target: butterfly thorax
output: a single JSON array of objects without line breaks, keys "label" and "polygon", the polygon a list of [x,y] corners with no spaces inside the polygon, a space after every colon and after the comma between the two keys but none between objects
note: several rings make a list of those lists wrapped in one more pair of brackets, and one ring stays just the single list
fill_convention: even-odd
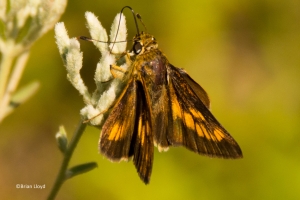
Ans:
[{"label": "butterfly thorax", "polygon": [[166,57],[160,49],[158,49],[158,45],[156,39],[151,35],[143,32],[140,34],[135,36],[134,38],[133,51],[136,55],[132,65],[133,67],[134,73],[140,81],[144,81],[146,84],[150,84],[153,87],[158,87],[164,84],[165,77],[167,73],[166,68],[168,61]]}]

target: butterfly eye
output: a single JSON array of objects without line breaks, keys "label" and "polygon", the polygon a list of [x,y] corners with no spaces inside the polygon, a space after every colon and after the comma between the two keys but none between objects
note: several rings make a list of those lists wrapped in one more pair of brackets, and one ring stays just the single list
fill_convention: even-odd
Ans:
[{"label": "butterfly eye", "polygon": [[156,40],[153,36],[152,39],[154,42]]},{"label": "butterfly eye", "polygon": [[142,50],[143,47],[142,46],[140,42],[135,42],[133,46],[133,50],[135,54],[139,54]]}]

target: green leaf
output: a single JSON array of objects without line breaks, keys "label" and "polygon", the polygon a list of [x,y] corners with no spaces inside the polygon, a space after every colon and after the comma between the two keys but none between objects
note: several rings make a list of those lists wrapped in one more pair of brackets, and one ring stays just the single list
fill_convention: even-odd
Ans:
[{"label": "green leaf", "polygon": [[14,93],[11,99],[12,102],[19,105],[23,103],[29,99],[30,97],[34,95],[40,86],[39,82],[38,81],[34,81],[22,87],[17,91]]},{"label": "green leaf", "polygon": [[59,128],[59,132],[56,134],[56,138],[57,144],[59,148],[62,153],[65,153],[67,149],[68,143],[67,135],[65,130],[64,126],[60,126]]},{"label": "green leaf", "polygon": [[19,32],[17,36],[16,41],[17,43],[21,42],[28,34],[31,27],[32,29],[32,21],[33,21],[32,17],[28,17],[26,20],[25,24],[24,25]]},{"label": "green leaf", "polygon": [[6,116],[10,114],[12,112],[19,106],[25,102],[36,93],[40,85],[38,81],[34,81],[24,86],[14,93],[10,101],[10,103],[8,107],[6,108],[5,115]]},{"label": "green leaf", "polygon": [[0,38],[2,38],[5,42],[6,40],[6,35],[5,34],[6,26],[2,19],[0,19]]},{"label": "green leaf", "polygon": [[6,14],[10,12],[11,9],[11,5],[10,0],[7,0],[6,9]]},{"label": "green leaf", "polygon": [[91,162],[89,163],[81,164],[73,167],[67,170],[66,175],[65,173],[65,178],[68,179],[73,177],[90,171],[99,166],[97,164],[96,162]]}]

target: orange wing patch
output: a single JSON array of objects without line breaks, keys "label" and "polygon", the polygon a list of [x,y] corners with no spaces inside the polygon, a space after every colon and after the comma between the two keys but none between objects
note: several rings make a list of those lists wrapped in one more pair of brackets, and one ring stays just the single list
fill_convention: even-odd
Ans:
[{"label": "orange wing patch", "polygon": [[215,139],[218,141],[219,141],[223,140],[225,136],[220,129],[216,128],[214,130]]},{"label": "orange wing patch", "polygon": [[183,110],[183,114],[182,116],[184,123],[185,121],[185,126],[190,129],[193,130],[195,130],[195,122],[192,115],[188,112],[184,111]]},{"label": "orange wing patch", "polygon": [[112,140],[116,141],[121,139],[119,138],[122,138],[123,133],[122,132],[122,127],[119,123],[121,122],[116,122],[113,126],[108,137],[108,140]]}]

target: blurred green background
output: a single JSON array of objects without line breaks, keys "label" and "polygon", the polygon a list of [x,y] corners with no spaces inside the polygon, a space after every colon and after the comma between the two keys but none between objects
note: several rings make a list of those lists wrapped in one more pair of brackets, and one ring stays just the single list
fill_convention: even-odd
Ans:
[{"label": "blurred green background", "polygon": [[[70,36],[89,35],[85,25],[84,11],[92,11],[98,16],[104,27],[109,30],[113,19],[123,6],[128,5],[141,14],[149,32],[155,36],[161,48],[173,65],[185,69],[210,95],[213,113],[216,117],[238,142],[244,152],[244,158],[239,160],[212,159],[194,154],[183,148],[172,148],[166,153],[155,152],[154,166],[150,185],[146,186],[140,181],[132,162],[112,163],[97,152],[99,130],[89,126],[81,139],[71,161],[71,165],[94,161],[98,163],[99,167],[90,172],[67,181],[60,190],[57,199],[106,199],[110,200],[131,199],[300,199],[300,70],[300,0],[277,1],[265,0],[194,1],[190,0],[148,1],[127,0],[123,1],[91,1],[71,0],[68,5],[65,13],[60,21],[64,22]],[[81,97],[66,79],[66,72],[54,41],[54,32],[50,31],[33,45],[29,62],[20,85],[39,79],[42,87],[36,95],[4,120],[0,127],[0,189],[1,199],[45,199],[51,189],[63,157],[56,146],[55,135],[59,125],[65,125],[70,138],[80,119],[79,111],[84,105]],[[100,53],[91,43],[82,41],[81,46],[84,53],[84,64],[82,75],[91,92],[95,88],[93,78],[96,64],[100,57]],[[16,189],[15,184],[45,184],[47,189]],[[126,14],[130,39],[136,32],[131,13],[127,9]]]}]

